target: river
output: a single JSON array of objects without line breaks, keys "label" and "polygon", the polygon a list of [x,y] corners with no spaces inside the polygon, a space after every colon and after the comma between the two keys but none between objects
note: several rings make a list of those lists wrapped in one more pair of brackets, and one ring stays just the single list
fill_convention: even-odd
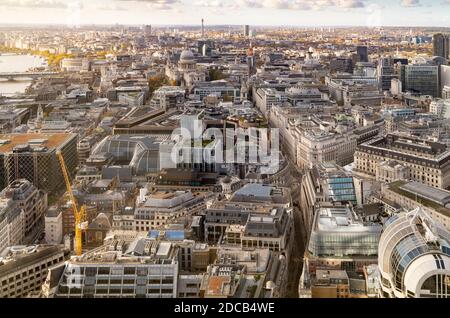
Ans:
[{"label": "river", "polygon": [[[47,65],[44,59],[38,56],[24,55],[19,55],[6,53],[0,54],[0,73],[5,72],[24,72],[32,68],[39,67],[43,67],[47,66]],[[24,93],[27,87],[30,85],[31,81],[24,79],[20,79],[13,81],[8,81],[5,79],[0,79],[0,95],[8,96],[13,95],[17,93]]]}]

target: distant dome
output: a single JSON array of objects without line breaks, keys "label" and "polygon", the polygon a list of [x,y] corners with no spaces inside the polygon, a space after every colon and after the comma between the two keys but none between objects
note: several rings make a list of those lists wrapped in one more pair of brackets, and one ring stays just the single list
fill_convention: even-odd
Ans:
[{"label": "distant dome", "polygon": [[194,60],[194,56],[192,52],[188,50],[184,50],[181,54],[180,59],[181,62],[190,62]]}]

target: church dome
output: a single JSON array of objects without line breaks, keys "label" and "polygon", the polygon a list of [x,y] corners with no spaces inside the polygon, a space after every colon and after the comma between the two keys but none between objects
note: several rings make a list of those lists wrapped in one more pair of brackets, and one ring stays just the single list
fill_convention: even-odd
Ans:
[{"label": "church dome", "polygon": [[194,56],[192,52],[188,50],[184,50],[181,54],[180,59],[181,62],[193,62],[194,60]]}]

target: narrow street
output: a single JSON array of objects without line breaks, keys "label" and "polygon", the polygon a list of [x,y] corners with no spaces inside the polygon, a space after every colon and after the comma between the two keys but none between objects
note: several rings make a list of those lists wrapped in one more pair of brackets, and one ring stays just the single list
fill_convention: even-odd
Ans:
[{"label": "narrow street", "polygon": [[305,224],[303,215],[300,209],[300,197],[302,173],[290,160],[289,162],[291,172],[289,180],[286,180],[285,186],[291,188],[291,193],[293,204],[294,234],[293,239],[295,240],[294,247],[292,251],[291,260],[289,265],[288,288],[288,293],[286,296],[290,298],[299,298],[298,291],[299,281],[303,267],[303,257],[305,250],[305,245],[307,241],[306,234]]}]

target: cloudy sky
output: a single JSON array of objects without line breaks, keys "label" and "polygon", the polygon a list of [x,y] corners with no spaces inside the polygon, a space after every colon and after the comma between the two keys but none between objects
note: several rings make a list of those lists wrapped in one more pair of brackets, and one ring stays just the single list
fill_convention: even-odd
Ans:
[{"label": "cloudy sky", "polygon": [[240,24],[263,25],[320,26],[334,25],[383,26],[439,26],[450,27],[450,0],[288,0],[0,0],[0,23],[51,23],[75,25],[80,24],[151,24],[155,25],[200,24],[201,17],[205,19],[206,24]]}]

